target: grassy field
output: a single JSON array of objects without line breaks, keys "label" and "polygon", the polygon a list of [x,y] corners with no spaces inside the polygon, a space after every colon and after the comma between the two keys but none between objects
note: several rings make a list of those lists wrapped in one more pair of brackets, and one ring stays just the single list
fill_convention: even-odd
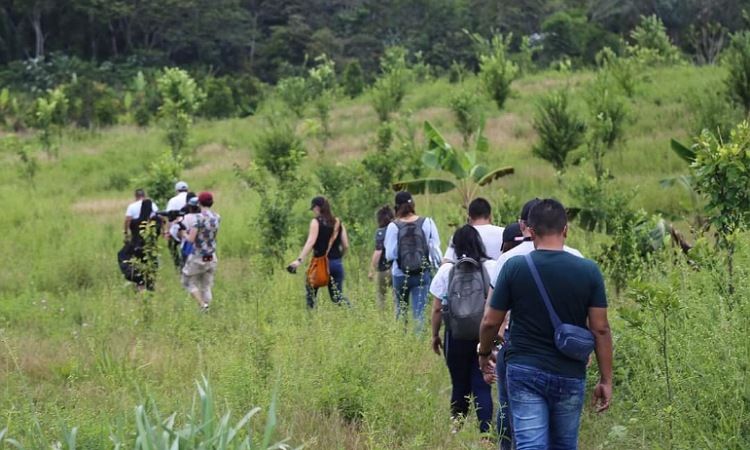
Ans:
[{"label": "grassy field", "polygon": [[[246,166],[252,160],[254,139],[266,124],[258,117],[202,123],[195,126],[193,163],[182,175],[194,190],[212,190],[222,219],[219,266],[211,314],[203,316],[180,287],[177,274],[164,257],[155,294],[137,296],[121,277],[116,264],[124,212],[145,166],[164,150],[161,132],[123,126],[97,133],[68,132],[58,160],[47,160],[40,151],[41,169],[33,185],[20,177],[18,158],[12,153],[0,154],[0,198],[2,202],[0,250],[5,257],[0,276],[0,429],[34,449],[62,440],[63,428],[77,427],[77,448],[111,448],[114,440],[134,442],[136,405],[166,416],[175,410],[177,422],[189,420],[201,373],[210,380],[219,412],[231,411],[236,421],[255,405],[267,410],[278,388],[276,437],[313,449],[391,449],[480,448],[474,422],[451,437],[448,409],[450,382],[444,363],[430,351],[428,334],[416,335],[375,306],[375,291],[367,276],[371,240],[352,241],[352,253],[347,256],[345,289],[354,306],[349,310],[333,306],[322,292],[319,309],[311,313],[305,309],[303,279],[280,270],[270,275],[262,265],[262,243],[253,222],[258,210],[258,197],[239,183],[232,165]],[[611,293],[611,318],[615,340],[616,385],[613,409],[599,416],[586,409],[581,430],[581,449],[697,448],[738,450],[750,446],[750,406],[747,280],[750,252],[743,239],[738,253],[738,294],[730,299],[723,290],[721,260],[704,240],[699,248],[706,262],[698,272],[669,252],[657,256],[642,275],[642,281],[667,286],[665,297],[676,298],[678,307],[666,311],[637,303],[634,295]],[[691,98],[721,83],[723,72],[717,68],[674,67],[648,71],[628,105],[629,117],[623,147],[604,159],[619,189],[638,188],[635,206],[677,218],[684,213],[685,191],[660,188],[660,179],[688,172],[687,165],[670,152],[669,138],[688,141],[692,128]],[[521,202],[531,197],[555,196],[568,203],[570,196],[550,165],[530,155],[535,136],[531,123],[538,98],[570,81],[575,105],[584,108],[581,96],[594,76],[587,72],[567,77],[546,72],[519,80],[504,112],[484,102],[491,146],[488,163],[514,166],[516,173],[480,193],[495,202],[503,201],[498,186]],[[310,155],[301,170],[313,180],[318,163],[356,161],[369,149],[378,119],[365,99],[339,101],[332,115],[332,139],[324,153],[309,139]],[[439,80],[412,87],[403,107],[417,123],[429,119],[459,143],[447,103],[455,85]],[[436,218],[444,243],[451,233],[446,219],[461,213],[457,194],[416,198],[418,211]],[[599,256],[606,237],[573,228],[569,242],[587,255]],[[296,240],[301,246],[309,216],[307,196],[295,205]],[[643,312],[644,325],[637,330],[621,318],[634,308]],[[593,171],[586,164],[567,172],[564,184]],[[255,418],[250,427],[260,433],[265,419]],[[310,197],[319,191],[313,183],[306,189]]]}]

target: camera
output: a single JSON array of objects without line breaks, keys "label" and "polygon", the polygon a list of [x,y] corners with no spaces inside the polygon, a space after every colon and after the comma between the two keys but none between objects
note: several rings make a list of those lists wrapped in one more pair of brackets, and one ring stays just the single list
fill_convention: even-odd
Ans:
[{"label": "camera", "polygon": [[295,274],[297,270],[295,266],[294,268],[292,265],[290,265],[286,267],[286,270],[291,274]]},{"label": "camera", "polygon": [[174,221],[178,218],[180,217],[184,217],[186,213],[182,210],[172,210],[168,211],[159,211],[155,212],[155,214],[162,217],[166,217],[169,222],[173,222]]}]

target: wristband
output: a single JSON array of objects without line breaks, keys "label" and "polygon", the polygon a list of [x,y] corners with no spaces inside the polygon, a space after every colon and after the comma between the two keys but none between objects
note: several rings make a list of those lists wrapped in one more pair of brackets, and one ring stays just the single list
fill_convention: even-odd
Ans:
[{"label": "wristband", "polygon": [[492,349],[489,350],[485,352],[481,352],[480,349],[481,344],[478,344],[477,347],[476,351],[479,357],[487,357],[491,355],[492,351]]}]

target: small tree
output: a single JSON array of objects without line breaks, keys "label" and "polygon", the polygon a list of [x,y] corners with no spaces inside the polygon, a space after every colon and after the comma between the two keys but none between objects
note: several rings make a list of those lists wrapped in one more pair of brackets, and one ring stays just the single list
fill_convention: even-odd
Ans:
[{"label": "small tree", "polygon": [[371,90],[371,103],[377,114],[380,122],[387,122],[391,114],[396,112],[400,109],[404,96],[405,98],[408,73],[406,65],[406,50],[401,47],[391,47],[386,50],[385,54],[381,59],[381,66],[382,76],[377,79]]},{"label": "small tree", "polygon": [[[59,153],[59,148],[62,143],[62,136],[64,127],[66,123],[68,104],[68,100],[62,88],[58,87],[53,90],[48,90],[46,96],[37,98],[34,104],[33,115],[33,126],[40,132],[39,137],[42,147],[49,157],[57,157]],[[57,142],[53,141],[56,134],[58,138]]]},{"label": "small tree", "polygon": [[7,134],[0,142],[0,148],[3,152],[10,153],[14,153],[19,156],[20,170],[20,174],[34,189],[35,185],[35,177],[40,169],[38,159],[32,154],[31,149],[27,143],[14,134]]},{"label": "small tree", "polygon": [[605,47],[597,54],[595,58],[600,70],[607,71],[609,75],[613,78],[622,89],[627,97],[631,98],[634,96],[641,67],[640,63],[636,58],[628,57],[619,57],[610,47]]},{"label": "small tree", "polygon": [[491,169],[483,164],[477,162],[478,155],[488,152],[489,144],[481,126],[476,136],[474,149],[462,151],[452,147],[442,135],[429,121],[424,121],[424,127],[425,137],[427,141],[427,149],[423,155],[423,163],[427,168],[451,175],[453,179],[437,178],[426,178],[395,183],[393,187],[394,191],[403,190],[418,194],[427,192],[437,194],[458,190],[461,194],[462,207],[467,208],[479,188],[488,185],[498,179],[514,172],[513,167],[507,167]]},{"label": "small tree", "polygon": [[743,30],[732,35],[730,45],[723,59],[727,68],[729,73],[726,82],[730,99],[743,107],[746,116],[750,116],[750,31]]},{"label": "small tree", "polygon": [[136,181],[137,186],[142,186],[151,199],[159,206],[165,208],[169,199],[174,193],[174,183],[180,179],[184,164],[180,155],[174,156],[171,150],[166,150],[155,160],[148,165],[145,175]]},{"label": "small tree", "polygon": [[343,89],[345,94],[350,98],[354,98],[360,95],[364,90],[364,78],[361,66],[359,60],[353,60],[346,65],[343,76]]},{"label": "small tree", "polygon": [[165,68],[163,74],[157,81],[157,87],[161,98],[162,104],[159,109],[159,116],[162,126],[166,132],[166,139],[172,150],[173,155],[177,156],[187,147],[190,137],[190,131],[193,121],[193,116],[198,110],[201,104],[205,99],[205,95],[202,90],[198,88],[194,79],[184,70],[177,68]]},{"label": "small tree", "polygon": [[570,152],[581,146],[585,140],[586,125],[570,107],[569,102],[569,94],[567,89],[551,93],[542,99],[537,109],[537,114],[532,125],[538,134],[538,139],[532,150],[533,154],[551,163],[556,170],[561,172],[565,170]]},{"label": "small tree", "polygon": [[295,114],[298,119],[302,118],[310,98],[307,81],[301,77],[291,77],[280,80],[276,87],[276,92],[280,100]]},{"label": "small tree", "polygon": [[498,34],[494,35],[490,42],[478,35],[471,35],[479,49],[478,57],[479,61],[479,77],[482,88],[486,93],[495,103],[499,110],[503,108],[506,101],[510,94],[510,85],[515,78],[519,71],[518,66],[509,59],[508,54],[508,50],[512,37],[512,33],[505,36]]},{"label": "small tree", "polygon": [[635,46],[630,50],[642,61],[650,64],[659,63],[666,63],[673,64],[679,62],[681,58],[679,50],[671,42],[662,21],[656,14],[649,16],[641,16],[641,23],[630,33],[630,37],[634,40]]},{"label": "small tree", "polygon": [[737,234],[747,228],[750,211],[750,150],[750,125],[745,121],[735,127],[730,134],[731,143],[723,143],[712,133],[706,130],[699,137],[694,148],[696,157],[691,166],[694,176],[695,190],[707,197],[706,207],[710,224],[718,231],[719,245],[727,250],[728,293],[734,295],[734,257]]},{"label": "small tree", "polygon": [[613,91],[606,72],[600,71],[596,81],[587,96],[586,101],[590,109],[589,135],[586,150],[586,154],[593,162],[596,178],[601,179],[605,172],[603,161],[605,155],[613,149],[617,143],[623,139],[625,121],[627,113],[623,99]]},{"label": "small tree", "polygon": [[455,94],[450,100],[450,107],[456,119],[456,126],[461,134],[463,139],[463,147],[467,149],[472,136],[480,127],[482,121],[481,114],[478,107],[478,99],[474,92],[463,90]]},{"label": "small tree", "polygon": [[335,63],[324,54],[315,58],[317,65],[309,70],[309,80],[308,80],[310,95],[313,100],[323,131],[322,136],[323,147],[325,147],[330,136],[330,111],[332,107],[335,95],[336,84]]}]

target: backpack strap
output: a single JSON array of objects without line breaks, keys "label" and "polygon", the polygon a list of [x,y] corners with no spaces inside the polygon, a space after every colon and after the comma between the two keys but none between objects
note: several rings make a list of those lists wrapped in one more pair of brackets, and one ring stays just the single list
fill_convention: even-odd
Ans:
[{"label": "backpack strap", "polygon": [[551,304],[547,291],[543,285],[530,253],[524,256],[536,284],[539,292],[543,300],[554,328],[557,329],[562,323],[559,317]]},{"label": "backpack strap", "polygon": [[337,237],[339,230],[340,226],[340,222],[338,218],[336,218],[335,221],[334,229],[332,233],[331,237],[329,240],[328,246],[326,251],[325,256],[327,256],[331,249],[333,244]]}]

